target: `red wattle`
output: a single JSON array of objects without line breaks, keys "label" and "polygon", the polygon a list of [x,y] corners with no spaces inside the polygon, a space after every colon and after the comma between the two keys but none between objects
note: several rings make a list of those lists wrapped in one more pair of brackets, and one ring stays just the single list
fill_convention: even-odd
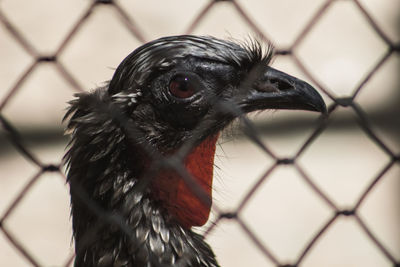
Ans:
[{"label": "red wattle", "polygon": [[[193,226],[200,226],[205,224],[208,219],[211,207],[211,201],[206,204],[200,199],[196,195],[179,175],[174,171],[166,170],[162,170],[152,184],[153,192],[156,198],[160,199],[171,215],[183,226],[189,228]],[[193,149],[186,157],[184,161],[184,165],[188,171],[210,199],[211,200],[212,194],[212,188],[214,157],[218,135],[214,135],[209,137]]]}]

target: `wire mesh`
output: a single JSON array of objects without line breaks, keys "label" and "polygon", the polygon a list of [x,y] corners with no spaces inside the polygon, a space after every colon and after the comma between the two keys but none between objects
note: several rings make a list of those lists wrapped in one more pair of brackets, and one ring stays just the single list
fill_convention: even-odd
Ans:
[{"label": "wire mesh", "polygon": [[[319,7],[306,25],[299,33],[291,45],[287,47],[276,47],[276,56],[290,57],[306,76],[310,80],[332,101],[328,108],[328,115],[319,118],[312,132],[297,151],[290,157],[282,158],[272,152],[259,138],[254,129],[254,125],[245,117],[241,117],[248,138],[258,145],[274,162],[249,190],[236,209],[232,211],[225,211],[216,205],[212,208],[217,215],[216,221],[204,231],[205,236],[211,233],[221,220],[235,220],[256,247],[276,266],[298,266],[302,264],[304,259],[333,224],[341,217],[352,217],[368,238],[376,247],[383,256],[394,266],[400,266],[400,260],[396,258],[359,215],[359,209],[370,192],[384,179],[386,174],[399,162],[400,156],[396,150],[379,137],[375,130],[371,127],[368,116],[364,112],[361,106],[356,103],[356,98],[374,75],[393,54],[398,54],[400,50],[400,44],[391,40],[365,8],[361,2],[357,0],[351,1],[366,20],[369,26],[386,45],[386,51],[359,83],[353,93],[345,96],[338,96],[319,82],[313,74],[313,70],[308,69],[297,54],[297,49],[336,1],[328,0]],[[332,212],[330,219],[316,231],[294,262],[286,263],[279,259],[257,233],[252,230],[243,219],[242,211],[249,203],[260,187],[277,167],[283,165],[290,165],[297,171],[303,181],[329,208]],[[355,205],[344,209],[335,203],[304,169],[298,159],[314,142],[326,128],[330,117],[340,107],[352,109],[356,115],[359,126],[372,141],[388,156],[389,160],[381,170],[364,190]],[[67,48],[74,37],[99,6],[104,6],[115,11],[116,16],[135,39],[142,43],[146,42],[143,31],[130,16],[119,2],[110,0],[99,0],[91,3],[72,27],[54,53],[43,54],[19,31],[18,26],[11,22],[5,10],[0,9],[0,23],[33,60],[20,77],[7,91],[7,93],[0,103],[0,112],[2,112],[12,98],[16,96],[27,79],[38,66],[45,63],[51,63],[60,75],[78,92],[84,92],[85,90],[73,73],[66,68],[62,62],[58,60],[60,54]],[[25,195],[44,174],[50,172],[57,172],[66,180],[62,167],[62,163],[47,165],[34,155],[26,145],[24,139],[12,124],[12,117],[9,121],[1,113],[0,118],[2,128],[7,135],[8,141],[26,158],[39,168],[38,172],[29,179],[29,181],[8,205],[8,207],[0,217],[0,230],[12,246],[33,266],[42,266],[27,246],[16,238],[8,228],[5,223],[18,206]],[[204,202],[210,201],[196,187],[196,183],[187,172],[182,163],[182,156],[188,152],[192,144],[186,144],[175,157],[165,158],[159,154],[153,172],[166,165],[178,172],[193,189]],[[263,33],[238,1],[224,1],[229,3],[249,26],[263,41],[271,42],[271,38]],[[183,33],[191,35],[207,15],[220,1],[209,1],[196,15]],[[130,232],[123,219],[111,216],[95,203],[89,202],[88,207],[105,220],[106,223],[117,223],[122,230],[129,236]],[[60,266],[70,266],[74,259],[74,255],[70,255]],[[127,119],[121,116],[121,124],[125,125]]]}]

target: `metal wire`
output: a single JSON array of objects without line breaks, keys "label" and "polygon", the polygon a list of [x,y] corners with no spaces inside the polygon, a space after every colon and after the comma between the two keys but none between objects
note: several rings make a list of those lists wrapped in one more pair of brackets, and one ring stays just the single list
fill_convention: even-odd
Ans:
[{"label": "metal wire", "polygon": [[[260,251],[273,263],[277,266],[299,266],[305,257],[338,218],[344,216],[353,217],[366,236],[388,260],[395,266],[400,266],[400,259],[395,258],[376,235],[358,215],[359,207],[366,197],[392,167],[399,163],[400,156],[375,133],[370,124],[367,116],[362,108],[353,101],[373,76],[377,72],[393,53],[399,53],[400,44],[392,41],[358,0],[352,0],[371,28],[387,46],[387,51],[370,70],[356,88],[353,94],[343,98],[338,98],[320,83],[312,73],[301,61],[296,53],[296,49],[306,38],[315,25],[322,19],[335,0],[326,0],[315,13],[298,35],[288,49],[277,48],[277,54],[291,57],[297,66],[304,72],[308,79],[314,82],[333,102],[328,108],[328,116],[321,116],[312,132],[299,149],[289,158],[280,158],[272,153],[257,136],[250,121],[243,118],[245,127],[248,132],[248,138],[263,148],[264,152],[276,161],[258,180],[248,191],[235,210],[227,212],[216,206],[217,220],[204,232],[207,236],[221,220],[232,220],[236,221]],[[380,171],[357,200],[354,206],[344,210],[338,207],[323,191],[305,171],[297,160],[302,154],[319,136],[326,129],[327,121],[339,106],[352,108],[357,116],[360,127],[367,135],[390,159],[389,163]],[[281,262],[268,247],[261,242],[257,233],[252,232],[242,217],[242,211],[268,177],[280,165],[292,165],[308,187],[333,211],[332,215],[303,248],[296,260],[289,264]],[[85,91],[76,78],[57,59],[60,53],[65,49],[84,23],[88,20],[99,5],[106,5],[116,11],[116,16],[123,22],[123,26],[127,28],[134,38],[143,43],[145,42],[142,31],[119,3],[111,0],[97,0],[91,4],[66,35],[54,54],[44,55],[37,50],[9,19],[4,11],[0,9],[0,22],[16,42],[35,60],[22,74],[8,92],[0,104],[1,113],[10,100],[17,95],[28,76],[41,64],[50,62],[65,80],[77,91]],[[61,168],[61,162],[57,165],[44,165],[27,147],[24,140],[12,124],[0,113],[1,128],[7,133],[9,141],[23,156],[41,169],[32,176],[27,184],[15,197],[3,214],[0,214],[0,230],[14,248],[20,251],[20,255],[34,266],[41,266],[25,245],[19,241],[7,228],[4,223],[17,208],[21,201],[32,187],[46,172],[58,172],[65,178]],[[196,188],[196,181],[189,176],[182,163],[182,157],[188,150],[187,146],[174,157],[157,159],[161,164],[155,167],[154,171],[167,165],[179,173],[189,185]],[[235,1],[226,1],[233,5],[243,19],[262,40],[270,41],[270,38],[259,29],[239,3]],[[185,33],[191,34],[196,28],[219,1],[210,1],[193,19]],[[87,203],[100,216],[104,216],[106,223],[111,221],[115,222],[119,218],[105,215],[103,210],[94,203]],[[66,259],[62,266],[70,266],[73,260],[73,255]],[[207,202],[200,190],[194,188],[195,193],[203,200]],[[122,230],[126,228],[123,224],[119,224]],[[117,118],[125,123],[124,117]],[[80,192],[85,200],[84,193]],[[128,229],[125,234],[130,234]]]}]

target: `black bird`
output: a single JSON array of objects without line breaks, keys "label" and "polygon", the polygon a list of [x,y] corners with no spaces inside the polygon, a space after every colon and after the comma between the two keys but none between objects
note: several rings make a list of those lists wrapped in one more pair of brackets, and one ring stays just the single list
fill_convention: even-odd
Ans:
[{"label": "black bird", "polygon": [[191,231],[191,227],[203,225],[208,219],[211,203],[211,188],[215,147],[219,132],[234,119],[248,112],[266,109],[298,109],[325,112],[325,105],[319,94],[307,83],[270,67],[272,49],[265,49],[256,41],[243,44],[213,38],[185,35],[162,38],[148,43],[135,50],[122,61],[109,83],[89,93],[78,94],[76,99],[72,101],[65,118],[69,120],[67,128],[72,137],[65,158],[68,169],[68,181],[70,185],[74,238],[76,246],[75,266],[218,266],[215,256],[201,236]]}]

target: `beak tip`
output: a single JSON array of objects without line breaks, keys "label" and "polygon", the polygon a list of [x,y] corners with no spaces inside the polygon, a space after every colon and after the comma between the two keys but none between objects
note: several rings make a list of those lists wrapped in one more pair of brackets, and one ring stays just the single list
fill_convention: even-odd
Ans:
[{"label": "beak tip", "polygon": [[325,115],[327,114],[327,110],[326,105],[322,97],[318,92],[317,90],[307,83],[303,81],[301,81],[298,88],[301,93],[300,93],[303,97],[302,102],[309,106],[313,112],[314,111],[319,112]]},{"label": "beak tip", "polygon": [[320,96],[320,100],[315,103],[314,107],[315,109],[313,110],[321,113],[324,115],[328,114],[327,113],[327,109],[326,105]]},{"label": "beak tip", "polygon": [[328,114],[327,113],[327,109],[326,105],[324,101],[320,95],[318,95],[318,99],[315,104],[316,110],[317,111],[323,114],[324,115]]}]

